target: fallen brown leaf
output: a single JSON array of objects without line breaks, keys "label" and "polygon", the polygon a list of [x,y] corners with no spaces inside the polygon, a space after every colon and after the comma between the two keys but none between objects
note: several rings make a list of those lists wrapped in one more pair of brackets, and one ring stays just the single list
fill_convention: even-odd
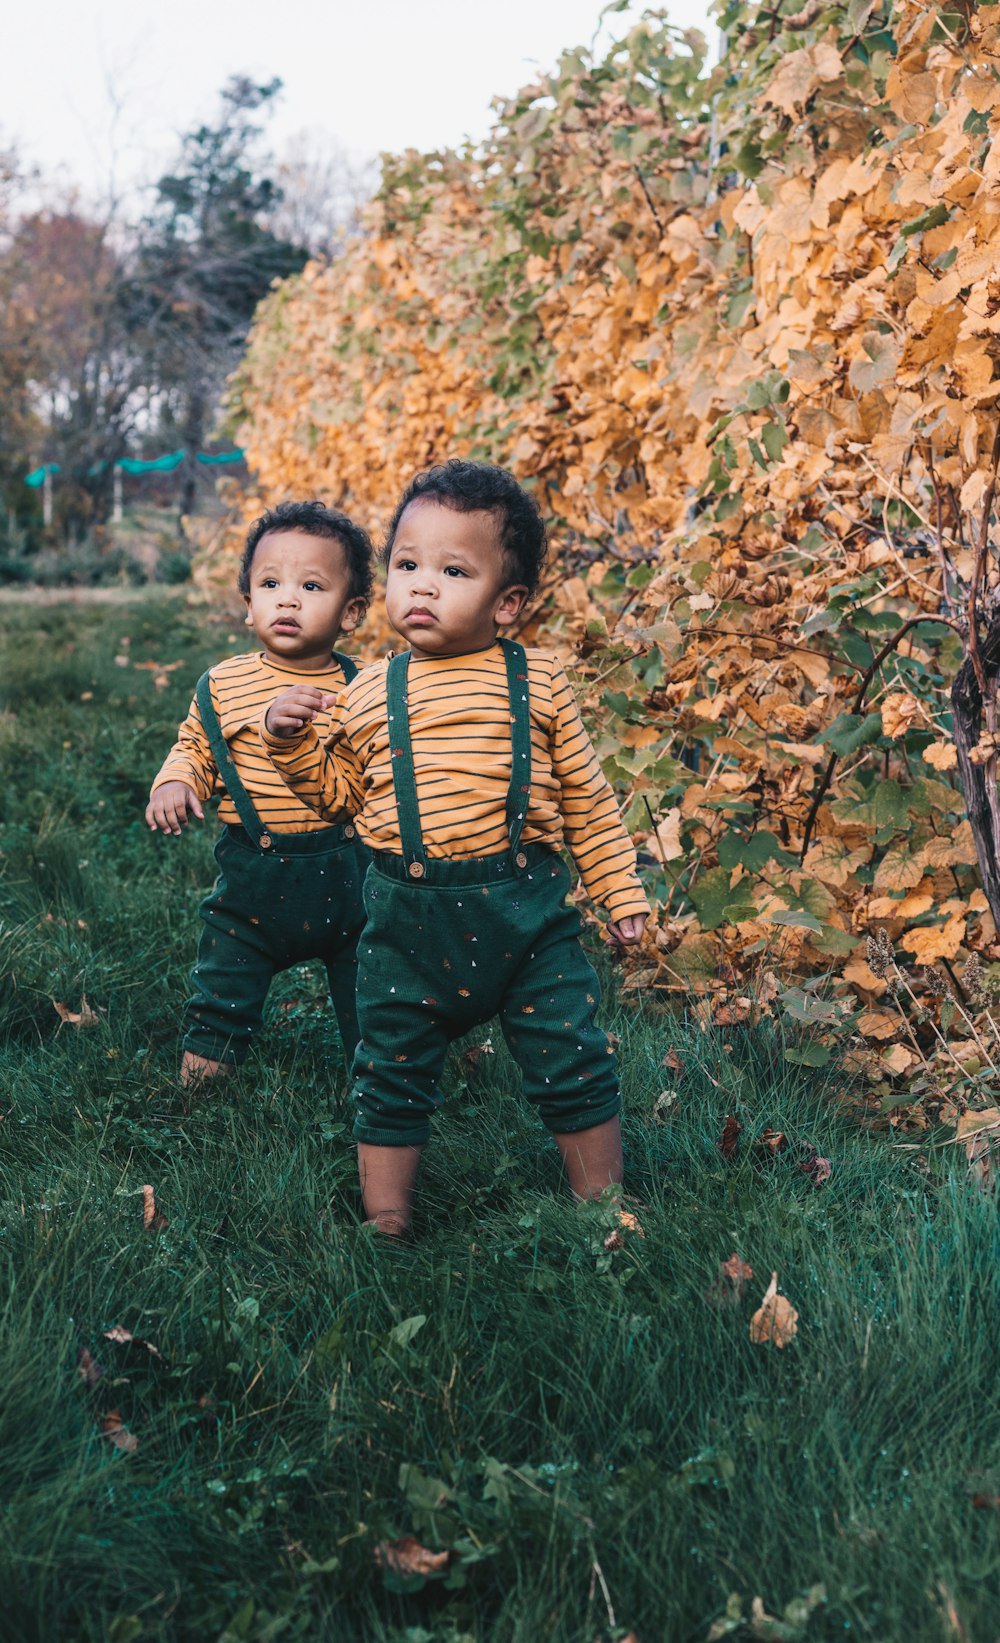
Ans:
[{"label": "fallen brown leaf", "polygon": [[725,1160],[729,1161],[734,1158],[737,1150],[738,1140],[743,1127],[739,1120],[732,1115],[727,1115],[718,1145],[719,1150]]},{"label": "fallen brown leaf", "polygon": [[1000,1110],[996,1106],[962,1114],[958,1120],[956,1137],[963,1143],[970,1168],[970,1174],[984,1193],[990,1190],[993,1170],[992,1143],[1000,1141]]},{"label": "fallen brown leaf", "polygon": [[772,1272],[771,1279],[760,1306],[750,1320],[749,1333],[751,1341],[756,1345],[772,1344],[780,1350],[787,1345],[797,1332],[798,1314],[786,1297],[777,1293],[777,1272]]},{"label": "fallen brown leaf", "polygon": [[669,1047],[662,1060],[661,1065],[668,1068],[673,1071],[678,1072],[683,1071],[684,1063],[673,1047]]},{"label": "fallen brown leaf", "polygon": [[728,1259],[720,1264],[720,1272],[728,1279],[735,1289],[741,1292],[744,1287],[753,1278],[753,1268],[738,1255],[735,1251]]},{"label": "fallen brown leaf", "polygon": [[104,1338],[117,1344],[124,1345],[131,1345],[148,1353],[153,1359],[162,1364],[165,1360],[157,1347],[151,1342],[141,1337],[134,1337],[132,1333],[120,1326],[114,1326],[112,1329],[104,1332]]},{"label": "fallen brown leaf", "polygon": [[79,1029],[91,1028],[99,1024],[99,1016],[88,1003],[86,996],[82,994],[80,1012],[75,1012],[62,1002],[52,1000],[53,1006],[61,1021]]},{"label": "fallen brown leaf", "polygon": [[1000,1495],[978,1494],[972,1494],[971,1501],[972,1506],[977,1509],[1000,1510]]},{"label": "fallen brown leaf", "polygon": [[103,1436],[119,1451],[128,1454],[134,1453],[138,1446],[138,1438],[124,1426],[120,1411],[115,1408],[98,1417],[98,1422]]},{"label": "fallen brown leaf", "polygon": [[770,1127],[766,1127],[759,1138],[760,1144],[773,1154],[783,1151],[788,1144],[787,1135],[783,1132],[774,1130]]},{"label": "fallen brown leaf", "polygon": [[393,1542],[379,1542],[374,1549],[375,1562],[381,1567],[399,1575],[428,1575],[440,1572],[447,1567],[450,1555],[448,1550],[434,1552],[420,1544],[414,1537],[407,1536]]},{"label": "fallen brown leaf", "polygon": [[750,998],[739,998],[716,1006],[713,1015],[715,1025],[731,1027],[745,1024],[751,1016],[752,1004]]},{"label": "fallen brown leaf", "polygon": [[93,1357],[86,1347],[80,1347],[77,1357],[77,1367],[79,1375],[88,1389],[93,1389],[105,1373],[103,1365]]},{"label": "fallen brown leaf", "polygon": [[640,1238],[645,1236],[643,1228],[634,1214],[622,1208],[617,1209],[617,1219],[620,1227],[626,1231],[636,1233]]},{"label": "fallen brown leaf", "polygon": [[806,1157],[800,1160],[797,1167],[801,1171],[808,1176],[814,1186],[818,1187],[824,1184],[830,1177],[832,1173],[832,1164],[829,1158],[824,1157],[818,1154],[815,1149],[810,1147]]},{"label": "fallen brown leaf", "polygon": [[735,1252],[729,1258],[721,1262],[715,1279],[705,1294],[705,1300],[714,1305],[732,1305],[742,1300],[747,1285],[753,1276],[753,1268]]},{"label": "fallen brown leaf", "polygon": [[167,1218],[157,1211],[154,1189],[149,1183],[142,1186],[143,1200],[143,1225],[145,1230],[157,1232],[163,1230],[168,1224]]},{"label": "fallen brown leaf", "polygon": [[652,1121],[656,1123],[664,1122],[675,1114],[679,1109],[679,1099],[676,1091],[664,1090],[659,1093],[654,1102],[651,1114]]},{"label": "fallen brown leaf", "polygon": [[494,1051],[492,1043],[485,1041],[485,1042],[469,1046],[462,1054],[462,1060],[470,1073],[477,1070],[484,1055],[493,1055]]}]

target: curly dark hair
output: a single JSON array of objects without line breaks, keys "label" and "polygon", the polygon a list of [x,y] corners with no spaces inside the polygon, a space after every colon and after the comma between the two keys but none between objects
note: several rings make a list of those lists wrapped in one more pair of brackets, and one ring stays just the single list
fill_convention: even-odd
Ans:
[{"label": "curly dark hair", "polygon": [[387,567],[397,529],[405,509],[416,500],[430,499],[461,512],[489,512],[497,517],[501,547],[510,581],[527,586],[530,595],[537,587],[547,550],[545,525],[535,499],[526,492],[510,472],[496,465],[452,458],[417,474],[407,486],[394,512],[380,557]]},{"label": "curly dark hair", "polygon": [[238,573],[238,589],[245,597],[250,591],[250,574],[256,548],[265,535],[298,529],[312,536],[337,540],[343,545],[350,577],[350,598],[363,600],[366,609],[371,600],[374,578],[372,545],[368,533],[345,514],[314,500],[282,502],[253,521],[248,533]]}]

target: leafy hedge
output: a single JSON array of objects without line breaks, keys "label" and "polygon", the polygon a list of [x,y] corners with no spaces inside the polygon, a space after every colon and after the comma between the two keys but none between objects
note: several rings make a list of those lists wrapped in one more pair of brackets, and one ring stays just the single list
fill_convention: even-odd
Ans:
[{"label": "leafy hedge", "polygon": [[[578,51],[500,110],[490,139],[475,149],[390,159],[364,235],[337,261],[279,285],[261,308],[234,391],[234,415],[263,499],[320,491],[379,526],[409,473],[453,452],[504,461],[535,487],[554,525],[552,567],[532,628],[573,659],[601,753],[646,856],[660,914],[632,983],[705,993],[716,1015],[771,1008],[780,974],[785,1007],[815,1020],[818,1056],[838,1029],[859,1030],[857,1065],[884,1087],[921,1066],[922,1091],[963,1101],[996,1058],[988,1009],[1000,895],[988,870],[990,812],[996,812],[995,668],[989,633],[999,599],[993,541],[1000,341],[1000,7],[863,0],[830,4],[725,6],[723,58],[708,72],[703,39],[652,12],[600,61]],[[964,666],[972,736],[956,748],[949,689]],[[816,978],[834,973],[831,995],[820,1001]],[[229,563],[217,549],[206,572]]]}]

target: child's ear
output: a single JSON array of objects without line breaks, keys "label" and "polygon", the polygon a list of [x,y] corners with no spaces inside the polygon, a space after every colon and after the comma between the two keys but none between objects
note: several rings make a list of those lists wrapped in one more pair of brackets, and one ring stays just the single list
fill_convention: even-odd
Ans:
[{"label": "child's ear", "polygon": [[245,625],[252,626],[253,624],[253,619],[250,610],[251,601],[249,595],[245,594],[243,596],[246,609]]},{"label": "child's ear", "polygon": [[522,585],[516,585],[504,590],[499,600],[498,605],[495,611],[494,620],[497,626],[503,627],[511,625],[516,621],[528,597],[528,588]]},{"label": "child's ear", "polygon": [[360,598],[356,598],[349,601],[342,614],[340,624],[340,632],[349,634],[353,633],[363,619],[366,609],[366,602]]}]

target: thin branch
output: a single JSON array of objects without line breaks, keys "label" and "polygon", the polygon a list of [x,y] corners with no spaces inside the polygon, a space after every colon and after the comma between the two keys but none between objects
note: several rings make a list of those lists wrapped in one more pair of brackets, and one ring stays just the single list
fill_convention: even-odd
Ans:
[{"label": "thin branch", "polygon": [[984,496],[981,522],[975,549],[974,569],[967,603],[969,654],[981,694],[987,700],[987,684],[979,646],[977,605],[987,555],[989,524],[997,484],[998,470],[1000,463],[1000,420],[998,420],[991,456],[991,470],[989,482]]},{"label": "thin branch", "polygon": [[779,639],[773,636],[756,633],[745,633],[720,627],[713,624],[690,631],[693,637],[705,637],[717,634],[739,638],[744,640],[751,645],[758,642],[776,645],[785,650],[818,656],[828,661],[833,661],[855,672],[861,672],[860,666],[844,658],[830,656],[829,652]]},{"label": "thin branch", "polygon": [[654,201],[650,193],[643,171],[639,165],[635,164],[634,169],[648,206],[656,224],[661,237],[664,231],[663,224]]},{"label": "thin branch", "polygon": [[[928,623],[948,626],[962,637],[962,631],[958,623],[949,617],[921,614],[908,619],[893,635],[873,658],[861,679],[851,710],[852,716],[859,714],[864,703],[867,691],[883,662],[898,646],[907,633],[915,627]],[[830,756],[814,796],[806,822],[800,856],[800,863],[805,858],[819,809],[832,781],[839,755],[834,751]]]}]

